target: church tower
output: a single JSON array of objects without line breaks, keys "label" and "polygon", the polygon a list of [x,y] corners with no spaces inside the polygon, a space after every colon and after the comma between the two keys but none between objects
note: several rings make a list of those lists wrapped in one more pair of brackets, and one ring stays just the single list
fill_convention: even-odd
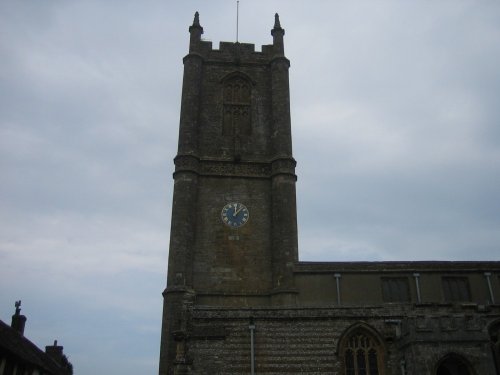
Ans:
[{"label": "church tower", "polygon": [[196,12],[190,31],[189,53],[184,58],[184,73],[179,131],[178,152],[175,158],[174,190],[167,284],[163,293],[164,301],[159,375],[244,375],[253,374],[316,375],[322,374],[379,375],[404,374],[498,375],[500,367],[500,262],[391,261],[387,262],[298,262],[297,243],[295,161],[292,154],[288,72],[289,62],[284,53],[284,31],[276,14],[272,31],[273,45],[264,45],[259,53],[252,44],[221,42],[218,50],[202,38],[203,30]]},{"label": "church tower", "polygon": [[293,280],[293,268],[298,259],[296,214],[295,164],[292,154],[288,72],[290,64],[284,53],[284,32],[277,13],[272,31],[273,44],[262,46],[262,52],[256,52],[253,44],[221,42],[219,49],[212,48],[212,43],[202,40],[203,29],[197,12],[190,30],[189,52],[184,58],[184,71],[179,132],[178,152],[175,158],[174,189],[167,286],[164,292],[164,309],[160,367],[160,374],[171,374],[174,363],[181,360],[191,306],[248,307],[294,304],[296,292]]}]

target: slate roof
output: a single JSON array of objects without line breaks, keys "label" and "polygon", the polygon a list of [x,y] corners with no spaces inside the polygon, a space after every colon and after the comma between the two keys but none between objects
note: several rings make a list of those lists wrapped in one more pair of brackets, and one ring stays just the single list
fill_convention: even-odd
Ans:
[{"label": "slate roof", "polygon": [[0,320],[0,352],[6,352],[18,358],[22,363],[28,363],[34,367],[41,369],[51,375],[66,375],[69,373],[65,369],[58,365],[58,363],[29,340],[14,329]]}]

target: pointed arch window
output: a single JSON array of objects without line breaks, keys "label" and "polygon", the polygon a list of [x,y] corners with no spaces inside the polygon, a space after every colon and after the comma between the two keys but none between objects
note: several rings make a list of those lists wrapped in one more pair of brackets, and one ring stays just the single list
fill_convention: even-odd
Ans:
[{"label": "pointed arch window", "polygon": [[472,375],[471,367],[466,359],[461,356],[454,353],[452,353],[445,356],[439,363],[439,365],[436,371],[436,375]]},{"label": "pointed arch window", "polygon": [[251,135],[251,83],[239,74],[224,81],[223,88],[223,122],[222,131],[223,135],[231,135],[235,136],[246,135]]},{"label": "pointed arch window", "polygon": [[344,337],[341,344],[340,356],[342,364],[342,374],[349,375],[383,375],[383,351],[379,340],[367,330],[361,328],[357,328]]}]

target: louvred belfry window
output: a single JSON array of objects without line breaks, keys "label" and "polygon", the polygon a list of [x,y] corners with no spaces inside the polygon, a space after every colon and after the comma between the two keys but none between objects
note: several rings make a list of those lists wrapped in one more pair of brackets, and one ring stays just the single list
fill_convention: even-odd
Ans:
[{"label": "louvred belfry window", "polygon": [[343,374],[348,375],[383,375],[382,349],[378,341],[370,334],[361,329],[357,329],[348,335],[344,340],[341,351],[341,356],[343,364]]},{"label": "louvred belfry window", "polygon": [[251,135],[251,84],[246,80],[241,77],[237,76],[228,80],[224,83],[223,94],[223,125],[222,129],[223,135]]}]

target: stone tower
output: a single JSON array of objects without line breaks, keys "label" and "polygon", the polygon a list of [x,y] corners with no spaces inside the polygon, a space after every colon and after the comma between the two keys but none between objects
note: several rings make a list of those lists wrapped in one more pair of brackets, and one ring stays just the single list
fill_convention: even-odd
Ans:
[{"label": "stone tower", "polygon": [[294,375],[445,375],[499,375],[500,369],[500,262],[399,261],[395,262],[298,262],[295,184],[296,180],[291,138],[288,71],[290,61],[284,56],[283,31],[277,14],[272,31],[273,43],[256,52],[253,44],[220,42],[219,50],[200,38],[203,32],[197,12],[190,31],[189,53],[184,59],[184,75],[180,118],[178,154],[175,158],[174,191],[167,286],[165,290],[159,375],[247,375],[251,374]]},{"label": "stone tower", "polygon": [[261,52],[256,52],[253,44],[221,42],[219,49],[213,49],[211,42],[201,40],[203,30],[196,12],[190,31],[189,53],[184,58],[184,72],[179,133],[178,152],[175,158],[174,189],[167,286],[164,292],[164,312],[161,363],[160,374],[168,374],[169,363],[173,363],[177,344],[170,339],[176,334],[180,342],[188,322],[177,317],[188,319],[189,304],[221,306],[252,306],[293,304],[296,291],[293,282],[293,266],[298,259],[297,240],[295,174],[295,161],[292,155],[288,72],[290,63],[284,54],[283,30],[277,13],[272,31],[273,44],[263,46]]}]

